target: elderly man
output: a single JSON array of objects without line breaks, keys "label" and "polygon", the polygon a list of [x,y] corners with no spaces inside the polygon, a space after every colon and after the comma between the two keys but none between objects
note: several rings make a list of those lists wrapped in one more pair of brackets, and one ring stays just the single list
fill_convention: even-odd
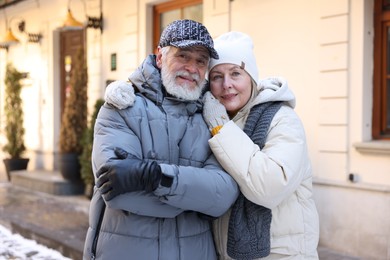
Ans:
[{"label": "elderly man", "polygon": [[96,121],[93,151],[93,167],[96,179],[96,189],[90,205],[90,223],[84,249],[84,259],[217,259],[209,219],[223,215],[231,207],[238,195],[238,188],[235,182],[221,167],[211,152],[208,143],[210,133],[201,113],[202,108],[201,97],[205,84],[205,75],[211,58],[217,59],[218,55],[214,48],[212,39],[204,25],[191,20],[177,20],[168,25],[161,35],[157,55],[149,55],[141,65],[129,78],[130,83],[123,82],[118,84],[131,84],[136,92],[135,103],[130,107],[120,110],[106,103],[101,109]]}]

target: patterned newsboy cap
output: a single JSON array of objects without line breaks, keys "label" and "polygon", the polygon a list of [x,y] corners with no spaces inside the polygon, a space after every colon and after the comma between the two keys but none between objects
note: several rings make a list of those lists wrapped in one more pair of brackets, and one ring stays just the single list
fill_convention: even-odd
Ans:
[{"label": "patterned newsboy cap", "polygon": [[162,47],[169,46],[173,46],[179,48],[187,48],[193,46],[203,46],[207,48],[212,58],[218,59],[218,54],[214,48],[213,40],[205,26],[202,24],[192,20],[185,19],[183,20],[178,20],[174,21],[167,26],[163,31],[160,38],[159,46]]}]

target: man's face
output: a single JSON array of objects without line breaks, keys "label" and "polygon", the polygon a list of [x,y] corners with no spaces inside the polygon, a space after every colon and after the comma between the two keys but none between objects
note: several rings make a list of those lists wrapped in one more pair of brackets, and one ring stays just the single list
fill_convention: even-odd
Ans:
[{"label": "man's face", "polygon": [[205,85],[205,75],[208,67],[209,59],[209,52],[205,47],[197,46],[184,49],[181,49],[171,46],[164,50],[160,48],[157,57],[157,65],[161,70],[162,81],[168,93],[179,98],[187,100],[197,100],[200,96]]}]

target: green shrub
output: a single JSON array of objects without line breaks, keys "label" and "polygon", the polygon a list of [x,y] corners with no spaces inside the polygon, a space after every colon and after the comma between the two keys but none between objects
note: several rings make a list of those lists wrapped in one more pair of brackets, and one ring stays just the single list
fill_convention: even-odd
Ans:
[{"label": "green shrub", "polygon": [[4,105],[5,119],[5,133],[7,142],[3,148],[4,152],[8,153],[11,158],[20,158],[26,149],[24,142],[24,138],[25,130],[23,124],[24,120],[24,116],[21,95],[22,85],[20,80],[24,78],[24,74],[15,69],[12,64],[7,64],[5,76],[5,101]]},{"label": "green shrub", "polygon": [[101,107],[104,103],[104,99],[98,99],[95,104],[93,113],[89,123],[89,127],[84,130],[82,141],[83,151],[79,158],[80,163],[81,167],[81,177],[86,185],[89,184],[94,184],[94,178],[92,169],[91,158],[93,141],[94,133],[94,127],[97,116],[99,111]]}]

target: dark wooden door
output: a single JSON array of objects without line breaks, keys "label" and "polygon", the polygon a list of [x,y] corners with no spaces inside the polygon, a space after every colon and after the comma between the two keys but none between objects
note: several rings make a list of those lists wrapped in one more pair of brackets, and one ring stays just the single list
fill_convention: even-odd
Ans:
[{"label": "dark wooden door", "polygon": [[70,80],[72,71],[73,63],[76,59],[77,52],[80,47],[85,51],[85,30],[71,30],[69,31],[64,31],[60,33],[60,66],[61,88],[60,93],[61,111],[60,109],[61,117],[64,110],[64,104],[70,89]]}]

